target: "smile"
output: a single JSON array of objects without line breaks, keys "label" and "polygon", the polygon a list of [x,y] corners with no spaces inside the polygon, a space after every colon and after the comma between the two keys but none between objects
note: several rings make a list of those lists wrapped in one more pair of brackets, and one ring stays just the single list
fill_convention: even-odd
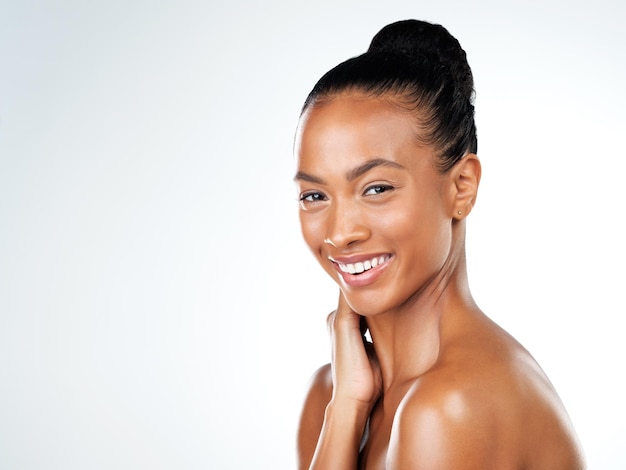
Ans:
[{"label": "smile", "polygon": [[382,255],[384,256],[373,257],[372,259],[354,263],[347,263],[345,264],[337,261],[337,265],[342,272],[354,275],[363,273],[381,264],[382,264],[390,258],[390,255]]}]

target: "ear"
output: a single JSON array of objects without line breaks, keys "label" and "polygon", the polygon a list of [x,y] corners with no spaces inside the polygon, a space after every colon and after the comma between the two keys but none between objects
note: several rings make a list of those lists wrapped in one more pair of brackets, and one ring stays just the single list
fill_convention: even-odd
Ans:
[{"label": "ear", "polygon": [[462,158],[451,170],[452,183],[451,187],[453,194],[453,198],[451,207],[453,211],[452,217],[458,220],[465,218],[471,211],[475,203],[481,176],[481,164],[476,154],[470,153]]}]

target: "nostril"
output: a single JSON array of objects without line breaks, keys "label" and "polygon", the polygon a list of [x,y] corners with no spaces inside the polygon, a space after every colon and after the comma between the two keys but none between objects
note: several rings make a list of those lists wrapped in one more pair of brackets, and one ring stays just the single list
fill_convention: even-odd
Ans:
[{"label": "nostril", "polygon": [[324,243],[338,249],[345,249],[369,238],[371,234],[367,225],[358,210],[354,206],[341,205],[336,203],[330,207],[326,218]]},{"label": "nostril", "polygon": [[368,228],[363,226],[353,226],[350,230],[346,230],[340,233],[334,233],[324,238],[324,243],[339,249],[352,247],[360,242],[367,240],[371,235],[371,234]]}]

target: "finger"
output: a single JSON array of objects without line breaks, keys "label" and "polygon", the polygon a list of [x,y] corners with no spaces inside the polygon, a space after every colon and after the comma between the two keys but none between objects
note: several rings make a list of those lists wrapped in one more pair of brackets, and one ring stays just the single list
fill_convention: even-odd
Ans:
[{"label": "finger", "polygon": [[329,331],[332,331],[332,325],[333,327],[335,317],[337,313],[337,310],[334,310],[327,315],[326,322],[327,327]]},{"label": "finger", "polygon": [[359,326],[359,315],[351,308],[341,290],[340,290],[339,294],[338,305],[334,319],[335,323],[339,322],[345,325],[349,325],[349,327],[358,330]]},{"label": "finger", "polygon": [[342,291],[340,289],[339,293],[338,306],[337,311],[341,313],[342,314],[349,312],[350,312],[354,313],[348,303]]}]

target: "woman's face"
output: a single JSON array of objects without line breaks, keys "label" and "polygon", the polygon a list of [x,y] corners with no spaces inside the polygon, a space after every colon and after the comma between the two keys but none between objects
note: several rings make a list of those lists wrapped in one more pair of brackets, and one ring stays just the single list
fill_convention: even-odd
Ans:
[{"label": "woman's face", "polygon": [[297,171],[295,179],[299,190],[301,228],[305,240],[320,264],[338,284],[351,307],[361,315],[374,315],[400,306],[444,272],[451,250],[454,201],[450,175],[438,173],[433,164],[433,148],[417,143],[415,121],[412,116],[397,109],[384,100],[346,94],[317,107],[310,107],[301,118],[296,141]]}]

